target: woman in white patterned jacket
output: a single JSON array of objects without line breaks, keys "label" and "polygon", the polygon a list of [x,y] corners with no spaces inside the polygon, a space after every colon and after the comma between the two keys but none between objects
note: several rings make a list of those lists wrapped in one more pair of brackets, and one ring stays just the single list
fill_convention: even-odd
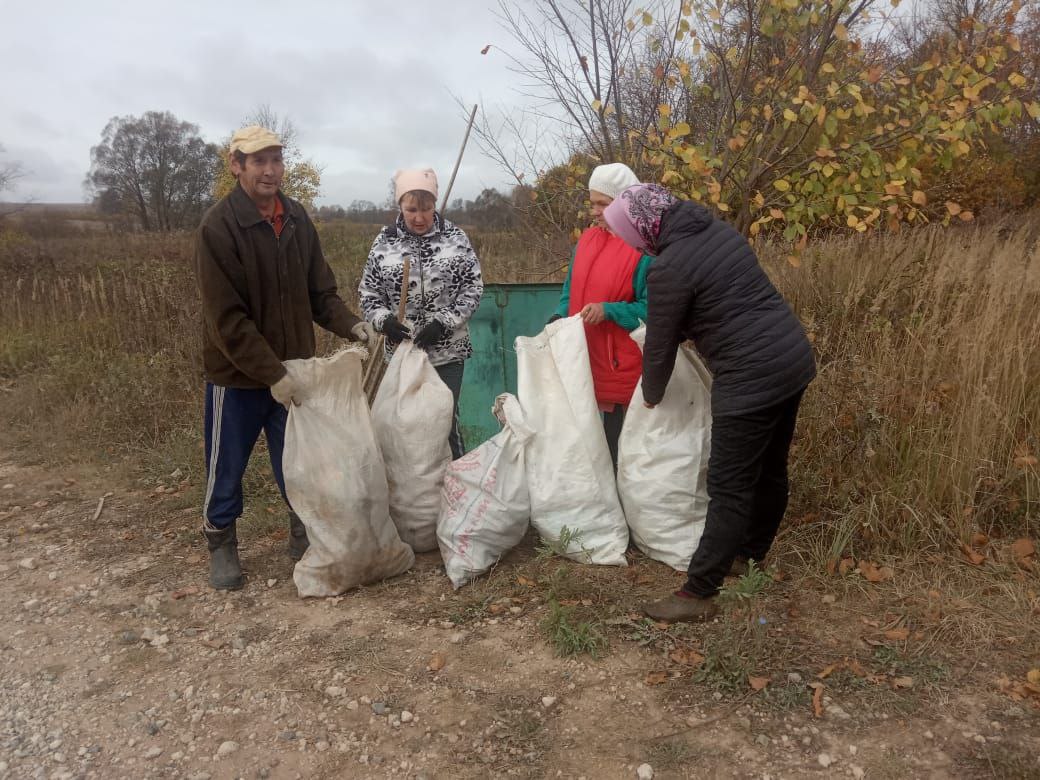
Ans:
[{"label": "woman in white patterned jacket", "polygon": [[[360,301],[364,317],[385,335],[387,361],[400,341],[409,339],[428,353],[431,363],[454,396],[453,424],[449,438],[453,459],[464,455],[464,445],[458,426],[458,402],[462,384],[464,361],[473,354],[467,323],[479,305],[483,289],[480,264],[465,233],[434,210],[439,189],[433,169],[406,169],[394,174],[395,199],[401,211],[394,225],[383,228],[374,241],[359,285]],[[397,319],[405,254],[409,257],[410,268],[405,323]]]}]

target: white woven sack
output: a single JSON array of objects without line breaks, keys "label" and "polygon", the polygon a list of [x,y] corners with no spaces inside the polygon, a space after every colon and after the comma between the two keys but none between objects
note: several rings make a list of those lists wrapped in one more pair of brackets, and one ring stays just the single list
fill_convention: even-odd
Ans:
[{"label": "white woven sack", "polygon": [[402,540],[416,552],[427,552],[437,548],[436,529],[444,470],[452,458],[448,438],[452,422],[454,402],[452,392],[437,374],[424,350],[415,347],[411,341],[405,341],[398,346],[384,374],[372,406],[373,426],[386,468],[390,499],[390,513]]},{"label": "white woven sack", "polygon": [[361,384],[361,361],[366,352],[361,348],[349,348],[330,357],[288,361],[303,386],[301,406],[291,405],[286,426],[283,469],[288,500],[306,527],[310,545],[294,569],[293,578],[301,597],[333,597],[360,585],[371,583],[402,573],[413,565],[414,552],[402,542],[390,517],[386,475],[373,432],[368,406]]},{"label": "white woven sack", "polygon": [[447,574],[455,589],[486,572],[508,551],[522,541],[529,524],[530,506],[525,465],[525,450],[533,434],[525,422],[523,410],[515,396],[503,393],[496,400],[493,411],[503,427],[494,437],[449,465],[444,479],[441,509],[437,527],[438,541]]},{"label": "white woven sack", "polygon": [[596,399],[582,320],[577,315],[552,322],[536,337],[518,337],[515,343],[518,365],[518,395],[529,425],[536,433],[527,451],[528,486],[531,500],[531,522],[549,545],[560,546],[563,528],[576,535],[561,553],[580,562],[624,566],[629,534],[617,493],[613,468]]},{"label": "white woven sack", "polygon": [[[645,409],[641,378],[632,397],[619,441],[617,482],[619,492],[633,541],[645,554],[680,571],[686,571],[703,532],[708,502],[706,479],[711,433],[711,376],[694,351],[685,345],[679,348],[674,369],[661,402],[653,409]],[[643,348],[645,327],[641,327],[630,335]]]}]

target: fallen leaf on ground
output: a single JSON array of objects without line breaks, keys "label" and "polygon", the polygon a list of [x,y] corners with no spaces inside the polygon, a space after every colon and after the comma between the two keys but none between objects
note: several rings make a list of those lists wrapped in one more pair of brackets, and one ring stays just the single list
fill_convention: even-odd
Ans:
[{"label": "fallen leaf on ground", "polygon": [[824,712],[822,703],[823,693],[825,686],[821,683],[810,683],[810,687],[814,689],[812,700],[813,711],[816,718],[822,718]]},{"label": "fallen leaf on ground", "polygon": [[889,567],[884,566],[878,567],[875,563],[868,561],[860,561],[857,568],[867,581],[875,584],[890,579],[894,576],[894,571]]},{"label": "fallen leaf on ground", "polygon": [[981,565],[985,560],[985,555],[982,554],[974,550],[966,544],[962,542],[960,549],[965,559],[972,565]]},{"label": "fallen leaf on ground", "polygon": [[669,658],[674,662],[682,665],[691,666],[698,666],[702,664],[704,660],[704,656],[693,650],[685,648],[675,648],[669,654]]},{"label": "fallen leaf on ground", "polygon": [[428,663],[427,668],[429,671],[436,672],[444,668],[446,660],[443,654],[438,652],[433,655]]},{"label": "fallen leaf on ground", "polygon": [[179,600],[184,598],[189,595],[193,595],[198,593],[198,587],[190,586],[185,588],[174,591],[171,594],[171,598],[175,600]]},{"label": "fallen leaf on ground", "polygon": [[1036,685],[1040,685],[1040,669],[1031,669],[1026,676],[1029,683]]},{"label": "fallen leaf on ground", "polygon": [[884,632],[884,636],[888,639],[895,641],[904,641],[910,637],[910,629],[905,627],[898,628],[891,629]]},{"label": "fallen leaf on ground", "polygon": [[987,545],[989,541],[989,539],[987,535],[978,532],[973,534],[970,540],[970,546],[977,548],[981,548]]},{"label": "fallen leaf on ground", "polygon": [[647,674],[644,681],[645,685],[652,686],[659,685],[665,683],[668,679],[668,673],[664,671],[652,671]]},{"label": "fallen leaf on ground", "polygon": [[829,665],[816,675],[820,679],[824,679],[839,670],[846,669],[856,675],[861,677],[865,677],[866,673],[859,661],[853,658],[845,658],[838,662]]},{"label": "fallen leaf on ground", "polygon": [[902,688],[904,689],[913,687],[914,683],[914,678],[907,676],[897,677],[892,680],[893,686],[896,688]]},{"label": "fallen leaf on ground", "polygon": [[530,578],[523,575],[517,575],[517,583],[525,587],[537,587],[537,582]]},{"label": "fallen leaf on ground", "polygon": [[867,673],[857,659],[847,659],[845,662],[845,668],[854,674],[860,677],[866,677]]},{"label": "fallen leaf on ground", "polygon": [[1018,566],[1026,570],[1031,570],[1033,562],[1032,560],[1036,553],[1035,545],[1030,538],[1025,537],[1015,540],[1011,545],[1009,549],[1012,557]]},{"label": "fallen leaf on ground", "polygon": [[[1034,705],[1040,708],[1040,683],[1027,682],[1023,683],[1010,680],[1006,675],[996,680],[996,684],[1001,691],[1009,696],[1016,701],[1021,701],[1029,699],[1033,700]],[[1040,670],[1031,670],[1030,674],[1037,671],[1037,677],[1040,678]]]},{"label": "fallen leaf on ground", "polygon": [[843,558],[838,565],[838,571],[841,576],[845,576],[855,568],[855,561],[851,558]]},{"label": "fallen leaf on ground", "polygon": [[824,679],[831,675],[835,671],[840,668],[841,664],[839,663],[829,665],[822,670],[817,675],[820,679]]},{"label": "fallen leaf on ground", "polygon": [[752,690],[759,691],[763,690],[770,682],[770,678],[766,677],[750,676],[748,678],[748,682]]}]

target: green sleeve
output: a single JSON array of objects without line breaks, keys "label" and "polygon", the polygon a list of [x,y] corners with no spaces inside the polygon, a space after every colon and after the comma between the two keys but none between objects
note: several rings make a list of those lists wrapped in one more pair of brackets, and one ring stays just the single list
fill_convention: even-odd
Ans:
[{"label": "green sleeve", "polygon": [[568,315],[570,292],[570,287],[574,262],[574,258],[576,255],[576,249],[572,256],[571,261],[568,267],[567,275],[561,291],[561,295],[559,303],[554,314],[565,319]]},{"label": "green sleeve", "polygon": [[606,318],[630,332],[638,328],[641,322],[645,322],[647,315],[647,273],[653,258],[645,254],[640,260],[633,276],[633,291],[635,300],[631,302],[622,302],[604,303],[604,311]]}]

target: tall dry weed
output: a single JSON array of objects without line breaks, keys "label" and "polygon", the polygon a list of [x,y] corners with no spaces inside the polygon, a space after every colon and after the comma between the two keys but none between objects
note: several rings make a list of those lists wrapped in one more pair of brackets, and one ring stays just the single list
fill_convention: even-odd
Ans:
[{"label": "tall dry weed", "polygon": [[[946,231],[934,227],[901,234],[825,241],[810,249],[797,270],[766,249],[764,262],[807,326],[819,357],[819,376],[806,397],[793,458],[792,545],[811,538],[822,555],[920,549],[957,544],[976,529],[990,535],[1037,533],[1040,487],[1035,462],[1040,444],[1040,257],[1028,220]],[[45,460],[127,457],[198,471],[201,467],[200,433],[202,392],[197,297],[190,268],[190,236],[103,235],[42,239],[5,236],[0,241],[0,418],[12,441]],[[511,236],[477,236],[473,240],[483,253],[490,282],[525,282],[553,276],[559,267]],[[322,243],[350,302],[376,226],[322,226]],[[320,347],[331,348],[334,339],[322,337]]]},{"label": "tall dry weed", "polygon": [[766,264],[808,328],[819,359],[819,376],[807,396],[795,457],[795,505],[807,521],[846,529],[850,545],[905,551],[963,541],[974,531],[994,535],[1036,533],[1040,491],[1034,457],[1040,449],[1040,252],[1030,223],[1006,223],[948,231],[937,227],[901,234],[831,241],[814,248],[797,269],[770,257]]}]

